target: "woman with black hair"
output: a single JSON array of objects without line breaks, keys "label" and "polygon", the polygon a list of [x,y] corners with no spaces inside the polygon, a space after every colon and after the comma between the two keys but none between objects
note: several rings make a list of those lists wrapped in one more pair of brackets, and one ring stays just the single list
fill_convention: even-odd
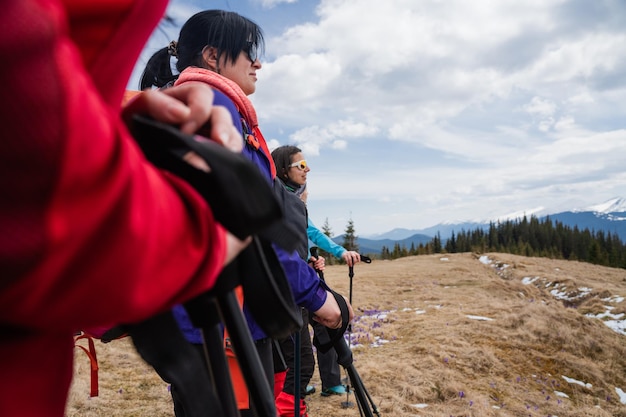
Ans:
[{"label": "woman with black hair", "polygon": [[[223,93],[233,101],[239,112],[243,132],[244,148],[242,153],[257,165],[270,182],[274,181],[276,170],[267,145],[259,128],[256,111],[247,96],[255,93],[257,77],[256,73],[262,67],[259,57],[265,45],[261,28],[250,20],[233,12],[217,10],[208,10],[197,13],[186,22],[181,29],[178,41],[173,41],[166,47],[156,52],[148,62],[141,79],[141,88],[179,86],[189,82],[200,81]],[[329,328],[340,328],[342,324],[341,313],[336,301],[312,268],[295,253],[289,253],[275,246],[276,252],[291,286],[296,303],[313,313],[313,318]],[[249,327],[265,369],[268,382],[273,385],[274,375],[271,342],[257,324],[246,308],[244,299],[244,309]],[[176,58],[177,75],[171,72],[171,58]],[[307,413],[301,403],[301,416]],[[354,313],[350,307],[350,320]],[[284,415],[293,415],[293,406],[291,412]]]}]

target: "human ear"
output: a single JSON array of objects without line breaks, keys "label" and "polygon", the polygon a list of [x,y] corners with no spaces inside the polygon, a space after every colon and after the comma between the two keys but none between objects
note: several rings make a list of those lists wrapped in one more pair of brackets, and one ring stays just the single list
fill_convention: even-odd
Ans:
[{"label": "human ear", "polygon": [[203,62],[206,68],[216,72],[219,72],[218,56],[217,52],[217,48],[209,46],[205,46],[202,51]]}]

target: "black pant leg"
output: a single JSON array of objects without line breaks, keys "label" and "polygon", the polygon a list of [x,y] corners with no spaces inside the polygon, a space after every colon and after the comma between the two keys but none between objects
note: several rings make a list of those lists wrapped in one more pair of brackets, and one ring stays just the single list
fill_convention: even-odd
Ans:
[{"label": "black pant leg", "polygon": [[[300,350],[296,353],[300,355],[300,395],[302,399],[306,392],[306,386],[309,383],[314,371],[315,363],[308,326],[308,311],[302,308],[303,324],[299,331],[300,335]],[[283,390],[284,392],[291,395],[295,395],[295,334],[279,342],[288,367]]]},{"label": "black pant leg", "polygon": [[[335,349],[331,349],[325,353],[323,353],[318,350],[317,355],[318,366],[320,377],[322,384],[322,389],[333,387],[341,384],[341,372],[339,364],[337,362],[337,355]],[[315,322],[312,324],[314,332],[324,328],[322,324]]]},{"label": "black pant leg", "polygon": [[[184,407],[184,402],[181,397],[180,388],[173,384],[170,384],[170,393],[172,397],[175,417],[185,417],[186,415]],[[202,344],[196,344],[190,343],[194,350],[197,350],[200,357],[204,359],[205,357],[204,352],[204,348]],[[207,366],[206,361],[203,360],[201,365],[205,367]]]},{"label": "black pant leg", "polygon": [[[274,381],[274,370],[272,350],[272,340],[269,338],[265,338],[254,341],[254,343],[258,354],[271,391],[273,391]],[[255,413],[250,409],[240,410],[241,417],[256,417]]]}]

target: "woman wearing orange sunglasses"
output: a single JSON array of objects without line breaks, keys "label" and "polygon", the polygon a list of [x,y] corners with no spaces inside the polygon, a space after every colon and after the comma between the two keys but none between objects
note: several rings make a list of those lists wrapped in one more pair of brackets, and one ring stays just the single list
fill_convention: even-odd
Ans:
[{"label": "woman wearing orange sunglasses", "polygon": [[[285,188],[293,193],[303,202],[301,210],[306,214],[306,238],[322,249],[345,261],[348,266],[352,266],[361,260],[358,252],[348,250],[332,241],[329,237],[324,234],[310,221],[306,207],[307,189],[306,190],[307,175],[310,169],[300,147],[286,145],[275,149],[272,154],[277,171],[277,176]],[[346,388],[341,382],[341,374],[335,350],[332,349],[326,352],[317,351],[318,366],[322,385],[321,396],[342,395],[346,393]],[[323,271],[324,267],[324,258],[320,256],[316,259],[309,257],[309,262],[313,262],[314,270]],[[303,374],[304,396],[315,391],[311,389],[304,383],[310,381],[310,376],[307,381]],[[306,343],[302,343],[303,364],[308,356]],[[302,332],[302,339],[308,338],[308,330],[307,319]],[[319,331],[317,323],[313,323],[313,331]],[[308,252],[305,248],[303,256],[308,259]],[[292,203],[298,207],[298,202]]]}]

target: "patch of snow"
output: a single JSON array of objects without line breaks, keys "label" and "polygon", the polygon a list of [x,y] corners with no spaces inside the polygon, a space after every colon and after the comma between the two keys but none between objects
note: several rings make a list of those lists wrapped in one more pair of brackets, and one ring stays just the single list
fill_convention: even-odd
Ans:
[{"label": "patch of snow", "polygon": [[494,220],[499,221],[516,220],[521,219],[526,216],[527,217],[540,213],[546,209],[542,206],[537,207],[523,210],[499,216]]},{"label": "patch of snow", "polygon": [[551,290],[550,292],[555,298],[560,299],[568,299],[567,294],[567,292],[561,291],[559,291],[555,289],[556,290]]},{"label": "patch of snow", "polygon": [[566,380],[569,383],[577,384],[586,388],[592,388],[592,384],[588,383],[585,383],[581,381],[575,380],[577,379],[570,378],[566,376],[562,376],[562,378]]},{"label": "patch of snow", "polygon": [[415,313],[418,314],[424,314],[427,312],[424,310],[416,310]]},{"label": "patch of snow", "polygon": [[619,397],[620,397],[620,401],[622,404],[626,404],[626,392],[623,390],[617,387],[616,386],[615,390]]},{"label": "patch of snow", "polygon": [[470,319],[481,321],[493,321],[494,319],[486,317],[485,317],[470,315],[465,316]]},{"label": "patch of snow", "polygon": [[440,257],[440,261],[449,261],[449,258],[445,257],[441,258]]},{"label": "patch of snow", "polygon": [[[567,291],[566,285],[561,285],[557,283],[554,287],[555,289],[551,290],[550,292],[554,297],[558,299],[571,301],[578,299],[583,298],[590,294],[592,290],[586,287],[581,287],[577,289],[578,292]],[[560,286],[563,290],[557,290]]]},{"label": "patch of snow", "polygon": [[[548,289],[553,286],[549,293],[556,299],[561,300],[574,301],[589,296],[593,290],[587,287],[580,287],[574,290],[570,290],[564,283],[554,283],[543,279],[544,288]],[[606,312],[596,315],[587,314],[585,317],[601,319],[603,323],[616,332],[626,336],[626,321],[625,314],[611,314],[610,311],[615,307],[611,306],[605,306]],[[621,303],[625,300],[625,297],[616,295],[602,299],[602,301],[616,304]],[[535,281],[542,279],[538,277],[525,277],[521,279],[522,284],[527,285],[534,283],[538,287],[542,284]],[[494,263],[486,256],[481,256],[479,259],[481,263],[486,264]],[[497,270],[501,268],[498,266],[504,265],[504,268],[509,266],[496,261],[493,265]],[[611,320],[602,320],[610,317]],[[540,302],[545,304],[545,300]]]},{"label": "patch of snow", "polygon": [[598,315],[588,314],[586,315],[587,317],[600,319],[607,318],[607,317],[616,320],[620,319],[624,317],[625,313],[621,313],[615,314],[610,313],[611,308],[607,308],[607,312],[596,314]]},{"label": "patch of snow", "polygon": [[604,301],[602,302],[620,303],[624,301],[625,298],[621,296],[611,296],[600,300]]},{"label": "patch of snow", "polygon": [[419,403],[417,404],[411,404],[412,407],[420,409],[423,409],[428,407],[428,404]]},{"label": "patch of snow", "polygon": [[603,213],[622,212],[626,212],[626,199],[617,197],[612,199],[608,200],[603,203],[591,206],[581,211],[589,211]]},{"label": "patch of snow", "polygon": [[558,391],[554,391],[555,395],[559,397],[569,398],[570,397],[566,394],[562,392]]},{"label": "patch of snow", "polygon": [[624,335],[626,335],[626,320],[606,320],[608,321],[603,321],[603,323],[613,330]]},{"label": "patch of snow", "polygon": [[538,277],[534,277],[532,278],[528,277],[524,277],[521,282],[523,283],[521,284],[527,285],[531,284],[540,278]]},{"label": "patch of snow", "polygon": [[607,220],[614,221],[622,221],[626,220],[626,217],[617,216],[612,214],[608,214],[607,216]]}]

